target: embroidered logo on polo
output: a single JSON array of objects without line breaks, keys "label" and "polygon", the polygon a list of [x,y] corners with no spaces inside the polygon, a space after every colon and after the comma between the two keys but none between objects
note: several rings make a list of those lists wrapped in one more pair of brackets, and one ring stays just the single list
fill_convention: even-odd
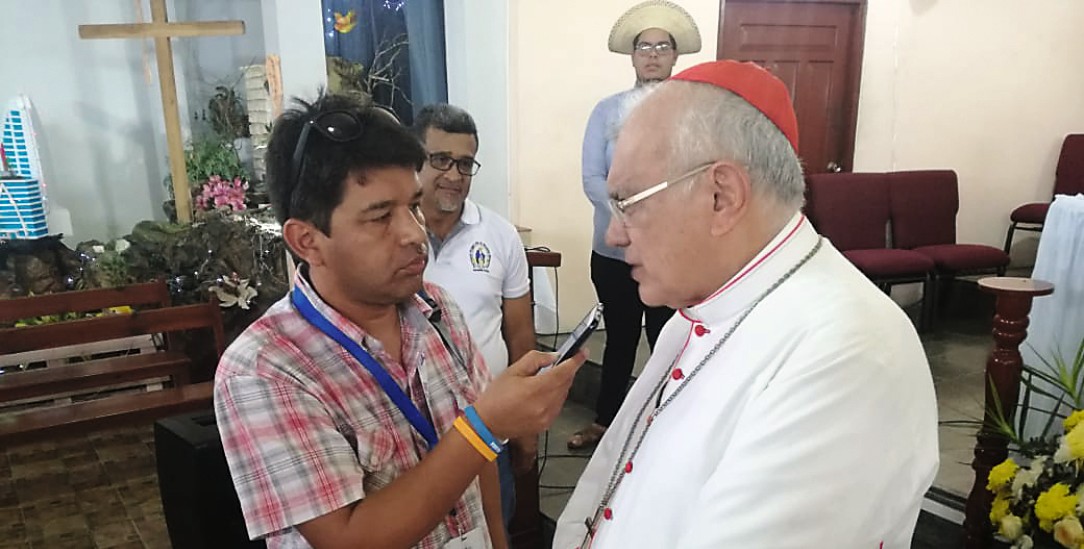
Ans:
[{"label": "embroidered logo on polo", "polygon": [[484,242],[479,241],[472,244],[469,252],[471,265],[474,271],[489,272],[492,256],[490,249]]}]

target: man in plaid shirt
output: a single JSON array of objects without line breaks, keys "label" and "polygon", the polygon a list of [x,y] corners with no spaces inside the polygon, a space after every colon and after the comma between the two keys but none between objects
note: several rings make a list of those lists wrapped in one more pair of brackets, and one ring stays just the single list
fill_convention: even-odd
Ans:
[{"label": "man in plaid shirt", "polygon": [[[325,95],[312,104],[301,103],[278,118],[268,148],[268,189],[287,244],[301,262],[291,294],[276,303],[226,350],[216,374],[214,398],[219,429],[250,537],[266,539],[270,548],[408,547],[457,548],[506,547],[501,518],[496,466],[452,423],[471,404],[492,438],[501,439],[534,435],[548,427],[560,409],[584,353],[536,376],[554,357],[532,351],[491,382],[458,308],[438,286],[421,283],[427,260],[427,239],[420,213],[421,190],[416,173],[426,156],[420,143],[387,112],[341,96]],[[360,357],[372,356],[422,420],[410,419]]]}]

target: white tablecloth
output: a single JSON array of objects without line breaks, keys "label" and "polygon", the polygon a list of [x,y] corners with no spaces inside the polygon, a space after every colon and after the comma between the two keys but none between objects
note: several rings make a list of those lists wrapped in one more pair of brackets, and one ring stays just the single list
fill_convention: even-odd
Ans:
[{"label": "white tablecloth", "polygon": [[[1053,295],[1036,298],[1033,304],[1027,338],[1020,349],[1025,365],[1045,369],[1040,356],[1049,361],[1058,353],[1070,365],[1084,336],[1084,195],[1058,195],[1049,210],[1040,239],[1037,257],[1032,278],[1051,282],[1055,286]],[[1047,415],[1033,410],[1022,434],[1026,437],[1040,436]],[[1048,411],[1055,405],[1055,400],[1032,393],[1032,405]],[[1056,423],[1051,432],[1060,433],[1061,425]]]}]

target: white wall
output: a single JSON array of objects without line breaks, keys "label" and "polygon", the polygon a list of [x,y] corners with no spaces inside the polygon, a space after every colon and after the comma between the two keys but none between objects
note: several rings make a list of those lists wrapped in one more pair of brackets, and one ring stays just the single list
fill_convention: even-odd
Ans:
[{"label": "white wall", "polygon": [[[855,171],[951,168],[959,175],[961,208],[958,218],[958,240],[1001,246],[1011,209],[1023,203],[1050,199],[1057,156],[1064,134],[1084,131],[1084,34],[1084,2],[1041,0],[1024,4],[1011,0],[990,0],[979,4],[957,0],[871,0],[868,7],[855,162]],[[1013,253],[1015,262],[1028,264],[1034,261],[1035,238],[1020,232]]]},{"label": "white wall", "polygon": [[[549,0],[545,2],[511,2],[510,9],[509,109],[510,143],[510,179],[513,183],[512,218],[533,230],[531,244],[548,246],[564,255],[559,280],[561,326],[568,329],[575,325],[595,298],[589,274],[593,211],[582,191],[580,161],[583,134],[588,116],[599,99],[634,85],[634,74],[629,57],[608,52],[607,39],[612,25],[622,13],[637,2],[614,0]],[[701,53],[681,57],[674,71],[715,58],[719,0],[685,0],[680,3],[692,14],[700,28],[703,45]]]},{"label": "white wall", "polygon": [[484,166],[472,181],[471,198],[516,222],[515,216],[510,216],[510,188],[515,185],[509,179],[509,103],[508,99],[509,25],[509,3],[504,0],[444,0],[448,92],[449,102],[470,112],[478,125],[480,146],[478,160]]},{"label": "white wall", "polygon": [[74,233],[68,241],[109,238],[126,234],[137,221],[152,217],[162,218],[161,204],[166,198],[162,182],[167,172],[164,129],[152,46],[145,50],[140,40],[81,40],[78,36],[78,24],[135,22],[135,8],[130,0],[100,0],[93,4],[55,0],[43,0],[31,3],[0,2],[0,18],[6,25],[0,36],[0,51],[4,51],[0,89],[0,103],[18,94],[27,94],[34,106],[44,174],[51,202],[71,210]]},{"label": "white wall", "polygon": [[[169,172],[153,41],[129,39],[79,40],[77,25],[136,22],[138,10],[131,0],[97,0],[92,3],[57,0],[40,0],[33,2],[0,2],[0,20],[5,22],[4,32],[0,33],[0,51],[4,51],[0,89],[0,104],[18,94],[27,94],[34,105],[43,166],[51,203],[70,210],[73,231],[65,240],[72,244],[89,239],[109,239],[127,234],[137,222],[146,219],[164,219],[161,204],[167,198],[164,181]],[[249,35],[231,38],[190,38],[173,40],[183,134],[187,137],[191,113],[185,92],[209,85],[221,74],[255,56],[262,58],[262,28],[258,0],[236,0],[228,4],[206,0],[167,1],[171,20],[236,18],[245,20]],[[150,20],[150,7],[142,2],[143,20]],[[185,68],[199,68],[185,78]]]},{"label": "white wall", "polygon": [[295,96],[307,99],[314,99],[319,88],[326,86],[327,78],[320,0],[260,0],[263,7],[263,30],[267,55],[279,55],[281,72],[284,107],[288,107]]},{"label": "white wall", "polygon": [[[238,94],[240,99],[244,101],[244,84],[239,67],[254,64],[262,64],[265,59],[264,29],[261,0],[232,0],[225,2],[218,0],[182,0],[177,3],[175,15],[171,14],[171,19],[184,21],[242,20],[245,24],[245,34],[238,36],[215,36],[196,39],[179,39],[173,41],[178,70],[183,70],[185,77],[185,93],[189,108],[181,115],[188,118],[192,131],[198,134],[210,131],[210,124],[203,120],[209,99],[216,93],[215,88],[221,86],[232,87]],[[199,120],[195,120],[194,114],[202,115]]]}]

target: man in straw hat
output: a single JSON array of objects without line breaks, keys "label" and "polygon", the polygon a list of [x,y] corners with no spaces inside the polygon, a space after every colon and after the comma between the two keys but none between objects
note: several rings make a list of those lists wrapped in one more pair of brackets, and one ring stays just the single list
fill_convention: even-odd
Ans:
[{"label": "man in straw hat", "polygon": [[603,372],[594,422],[574,434],[567,443],[570,449],[594,446],[613,419],[624,398],[633,367],[645,315],[648,342],[652,348],[662,327],[674,312],[669,307],[647,307],[640,299],[622,249],[605,243],[605,232],[611,216],[607,203],[606,180],[609,172],[616,132],[625,105],[647,86],[669,77],[679,54],[699,52],[702,40],[695,22],[685,10],[672,2],[651,0],[631,8],[618,19],[609,35],[609,50],[630,56],[636,75],[636,87],[603,99],[597,104],[589,119],[583,143],[582,172],[584,191],[594,207],[594,228],[590,276],[603,306],[607,338],[603,361]]},{"label": "man in straw hat", "polygon": [[753,63],[718,61],[698,65],[664,82],[629,114],[616,145],[608,187],[613,216],[607,228],[606,243],[624,250],[644,304],[672,306],[680,311],[664,327],[652,356],[595,452],[558,524],[554,547],[628,548],[633,547],[717,548],[908,548],[924,496],[938,467],[937,412],[931,374],[917,334],[905,314],[812,228],[801,212],[804,187],[799,158],[797,121],[784,83]]}]

